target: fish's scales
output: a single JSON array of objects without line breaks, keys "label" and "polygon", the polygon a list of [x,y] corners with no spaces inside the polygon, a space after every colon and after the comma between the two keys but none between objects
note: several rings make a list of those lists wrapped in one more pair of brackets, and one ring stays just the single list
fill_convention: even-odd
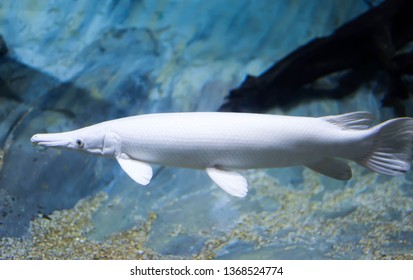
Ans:
[{"label": "fish's scales", "polygon": [[158,164],[192,168],[204,168],[212,166],[220,166],[224,168],[243,169],[265,167],[279,167],[303,163],[316,159],[323,150],[316,151],[321,147],[325,149],[327,144],[336,138],[334,135],[342,131],[335,126],[320,119],[254,114],[222,113],[173,113],[169,114],[156,114],[139,116],[121,119],[121,123],[113,126],[122,136],[122,145],[128,149],[124,151],[130,156],[141,161]]},{"label": "fish's scales", "polygon": [[67,148],[110,157],[115,157],[122,168],[137,183],[145,185],[149,183],[153,175],[151,164],[188,168],[204,169],[215,183],[231,195],[242,197],[247,194],[248,186],[246,179],[230,169],[252,169],[284,167],[302,165],[327,176],[341,180],[349,180],[352,175],[351,167],[342,159],[352,160],[377,172],[388,175],[403,175],[411,166],[412,133],[404,133],[413,129],[413,118],[397,118],[369,128],[370,118],[365,112],[355,112],[341,115],[318,118],[306,117],[293,117],[270,115],[238,113],[210,113],[170,113],[146,115],[118,119],[63,133],[36,134],[30,139],[34,143],[50,147]]}]

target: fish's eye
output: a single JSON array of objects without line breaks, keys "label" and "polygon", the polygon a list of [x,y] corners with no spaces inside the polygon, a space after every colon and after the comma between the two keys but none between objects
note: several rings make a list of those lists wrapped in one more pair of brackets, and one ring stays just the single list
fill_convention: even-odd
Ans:
[{"label": "fish's eye", "polygon": [[82,148],[84,146],[84,142],[83,139],[79,138],[76,140],[76,143],[77,147]]}]

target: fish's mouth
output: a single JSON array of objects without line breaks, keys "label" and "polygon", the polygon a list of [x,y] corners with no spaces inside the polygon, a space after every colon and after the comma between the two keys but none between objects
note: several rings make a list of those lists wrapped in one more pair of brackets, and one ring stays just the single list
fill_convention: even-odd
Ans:
[{"label": "fish's mouth", "polygon": [[67,147],[70,143],[70,141],[68,140],[60,139],[55,137],[55,135],[51,134],[37,134],[33,136],[32,135],[31,141],[33,144],[41,146],[52,147]]}]

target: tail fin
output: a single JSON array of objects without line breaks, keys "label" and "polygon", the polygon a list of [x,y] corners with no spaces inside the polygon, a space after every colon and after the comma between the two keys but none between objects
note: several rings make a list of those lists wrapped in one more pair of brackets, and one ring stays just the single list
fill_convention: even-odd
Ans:
[{"label": "tail fin", "polygon": [[399,118],[390,120],[371,128],[373,132],[372,139],[372,149],[360,158],[356,160],[358,163],[372,170],[382,174],[394,176],[398,175],[402,175],[410,169],[412,160],[413,127],[413,118]]}]

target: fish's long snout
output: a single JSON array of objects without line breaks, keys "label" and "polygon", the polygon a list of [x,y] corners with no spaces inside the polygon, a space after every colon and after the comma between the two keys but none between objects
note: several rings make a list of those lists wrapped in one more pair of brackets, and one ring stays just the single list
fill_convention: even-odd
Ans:
[{"label": "fish's long snout", "polygon": [[34,144],[42,146],[51,147],[67,147],[70,143],[70,141],[62,138],[62,136],[57,133],[53,133],[51,134],[36,134],[31,137],[31,142]]}]

